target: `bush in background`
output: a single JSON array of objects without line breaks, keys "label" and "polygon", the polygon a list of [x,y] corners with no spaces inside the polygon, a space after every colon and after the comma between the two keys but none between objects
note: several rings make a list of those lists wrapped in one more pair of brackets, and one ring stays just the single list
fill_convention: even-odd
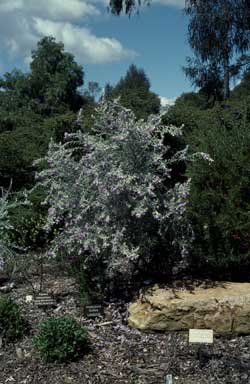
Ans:
[{"label": "bush in background", "polygon": [[195,236],[192,254],[193,271],[197,275],[210,276],[214,278],[247,278],[250,264],[250,172],[249,168],[250,154],[250,118],[249,97],[241,100],[232,99],[225,105],[217,104],[212,108],[206,110],[192,104],[189,96],[186,101],[182,98],[182,109],[178,103],[168,112],[166,120],[178,121],[191,113],[195,121],[187,117],[188,125],[183,128],[186,141],[194,151],[200,151],[208,153],[214,161],[210,163],[206,162],[192,163],[188,168],[188,175],[192,180],[189,201],[188,210]]},{"label": "bush in background", "polygon": [[[45,247],[47,239],[47,234],[44,229],[44,227],[46,220],[46,208],[41,205],[44,198],[44,193],[40,190],[30,191],[28,198],[29,202],[26,204],[20,204],[16,206],[9,209],[9,219],[12,229],[10,236],[11,241],[16,244],[20,248],[26,250],[40,249]],[[16,194],[16,198],[20,200],[21,193]]]}]

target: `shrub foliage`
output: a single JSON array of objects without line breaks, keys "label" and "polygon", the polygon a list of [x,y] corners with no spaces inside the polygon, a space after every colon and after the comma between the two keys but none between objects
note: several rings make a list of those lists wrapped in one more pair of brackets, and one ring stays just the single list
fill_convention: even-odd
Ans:
[{"label": "shrub foliage", "polygon": [[14,341],[22,337],[27,329],[27,325],[26,321],[22,317],[18,305],[8,298],[0,298],[0,335],[5,341],[10,342]]},{"label": "shrub foliage", "polygon": [[65,316],[60,318],[50,318],[41,324],[39,334],[33,338],[35,347],[40,353],[43,359],[48,362],[52,362],[56,361],[63,362],[75,359],[87,350],[88,342],[87,329],[78,325],[76,321],[70,316]]},{"label": "shrub foliage", "polygon": [[250,125],[248,103],[229,103],[227,109],[218,107],[203,113],[203,118],[197,122],[200,127],[191,134],[192,141],[201,150],[208,152],[215,161],[211,164],[204,163],[200,166],[194,163],[189,171],[192,179],[192,186],[190,194],[190,214],[196,237],[194,244],[195,266],[200,265],[200,271],[211,272],[213,276],[242,278],[246,277],[250,262],[250,180],[249,165],[250,155],[249,151],[250,145]]},{"label": "shrub foliage", "polygon": [[9,215],[8,211],[10,206],[8,202],[8,192],[4,192],[3,188],[1,191],[0,189],[0,270],[5,268],[6,259],[7,259],[13,256],[13,250],[11,249],[9,235],[9,231],[11,227],[9,220]]},{"label": "shrub foliage", "polygon": [[150,117],[148,121],[137,121],[132,111],[123,107],[117,102],[102,103],[98,108],[93,131],[88,134],[80,132],[66,135],[66,142],[62,144],[51,142],[46,159],[49,168],[36,175],[47,192],[45,203],[49,205],[47,226],[48,230],[56,225],[61,229],[52,244],[50,252],[51,256],[65,255],[67,261],[73,263],[80,258],[86,273],[92,272],[95,276],[101,267],[101,275],[113,279],[119,277],[130,279],[138,269],[142,269],[153,260],[160,245],[164,252],[165,267],[170,270],[175,265],[185,264],[192,239],[192,230],[186,218],[186,207],[189,188],[189,181],[178,183],[171,182],[171,172],[174,164],[187,160],[187,148],[175,151],[163,141],[165,137],[181,137],[181,130],[172,126],[167,127],[161,126],[161,116]]}]

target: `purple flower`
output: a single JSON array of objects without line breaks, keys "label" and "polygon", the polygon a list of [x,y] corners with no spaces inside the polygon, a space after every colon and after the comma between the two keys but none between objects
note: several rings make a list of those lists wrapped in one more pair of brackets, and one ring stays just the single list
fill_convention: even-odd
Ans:
[{"label": "purple flower", "polygon": [[68,258],[68,262],[71,264],[75,264],[77,261],[77,257],[75,256],[69,256]]}]

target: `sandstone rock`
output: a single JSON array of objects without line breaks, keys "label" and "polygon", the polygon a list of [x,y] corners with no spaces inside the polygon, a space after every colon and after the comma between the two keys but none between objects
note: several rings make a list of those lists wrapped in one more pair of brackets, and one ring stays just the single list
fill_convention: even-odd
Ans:
[{"label": "sandstone rock", "polygon": [[129,310],[129,325],[136,328],[143,330],[176,331],[186,330],[195,328],[200,329],[213,329],[216,334],[228,334],[232,333],[241,334],[246,334],[250,333],[250,283],[217,283],[212,287],[195,287],[191,290],[178,289],[174,290],[155,287],[149,290],[144,294],[135,302],[130,305]]}]

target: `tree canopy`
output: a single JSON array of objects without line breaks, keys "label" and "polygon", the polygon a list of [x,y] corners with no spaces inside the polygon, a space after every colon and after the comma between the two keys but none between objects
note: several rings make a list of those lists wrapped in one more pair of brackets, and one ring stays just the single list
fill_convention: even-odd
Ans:
[{"label": "tree canopy", "polygon": [[125,76],[121,78],[119,82],[113,88],[107,83],[105,90],[105,94],[106,98],[111,99],[115,98],[120,97],[120,101],[122,105],[132,110],[135,114],[137,118],[141,118],[145,119],[151,114],[155,114],[159,112],[160,108],[160,99],[154,92],[150,91],[150,82],[148,78],[143,69],[138,69],[135,65],[131,65],[128,70]]},{"label": "tree canopy", "polygon": [[73,55],[67,52],[64,52],[64,47],[63,43],[57,43],[53,37],[45,37],[40,41],[38,42],[37,49],[32,52],[32,61],[30,65],[31,71],[29,78],[32,98],[36,101],[37,108],[47,115],[52,114],[66,107],[70,108],[72,110],[77,111],[80,107],[82,99],[76,89],[83,85],[83,77],[84,75],[83,68],[75,62]]},{"label": "tree canopy", "polygon": [[86,102],[77,89],[83,85],[83,68],[75,62],[73,55],[64,51],[64,44],[56,42],[53,37],[44,37],[37,43],[37,49],[32,52],[32,60],[30,66],[30,72],[26,74],[16,69],[3,75],[0,81],[0,184],[8,186],[11,178],[13,181],[13,187],[18,188],[32,180],[33,170],[32,164],[34,159],[43,155],[46,151],[51,135],[56,140],[61,140],[64,129],[73,129],[75,117],[74,113]]},{"label": "tree canopy", "polygon": [[[109,5],[110,8],[112,13],[118,15],[119,15],[124,11],[126,14],[131,15],[131,14],[134,10],[139,8],[141,4],[141,0],[110,0]],[[150,0],[144,2],[149,3],[150,3]]]},{"label": "tree canopy", "polygon": [[[185,72],[195,86],[202,88],[204,92],[207,92],[207,98],[216,100],[228,99],[230,91],[230,81],[231,77],[238,75],[241,70],[249,61],[249,57],[245,55],[248,51],[250,47],[250,6],[248,0],[185,0],[185,13],[189,16],[188,39],[190,45],[194,53],[194,58],[188,60]],[[123,12],[130,15],[142,5],[141,0],[110,0],[110,8],[112,13],[119,15]],[[142,3],[151,4],[151,0],[146,0]]]},{"label": "tree canopy", "polygon": [[[231,76],[238,74],[241,68],[246,63],[246,57],[242,55],[250,49],[250,29],[249,25],[250,9],[248,2],[245,0],[186,0],[186,13],[190,18],[188,30],[188,40],[195,56],[194,65],[189,64],[186,72],[197,86],[207,85],[211,80],[218,84],[221,75],[221,80],[223,83],[223,98],[228,99],[230,90],[230,80]],[[200,62],[200,66],[196,65]]]}]

